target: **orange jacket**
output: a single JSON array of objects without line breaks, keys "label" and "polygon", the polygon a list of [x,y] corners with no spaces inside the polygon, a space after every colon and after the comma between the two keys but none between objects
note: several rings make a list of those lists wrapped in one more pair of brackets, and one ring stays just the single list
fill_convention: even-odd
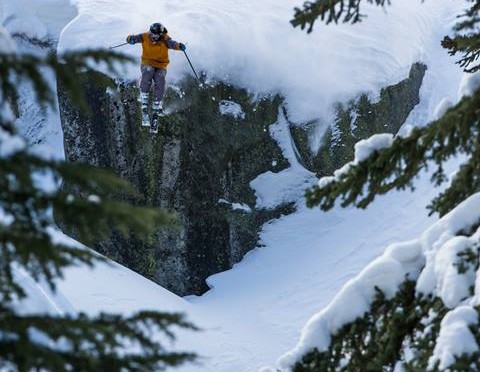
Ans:
[{"label": "orange jacket", "polygon": [[179,44],[168,36],[168,34],[165,34],[164,38],[157,42],[152,42],[149,36],[149,32],[141,33],[141,39],[138,34],[135,38],[137,42],[138,41],[142,43],[142,63],[148,65],[161,69],[166,69],[169,63],[168,50],[169,49],[179,50]]}]

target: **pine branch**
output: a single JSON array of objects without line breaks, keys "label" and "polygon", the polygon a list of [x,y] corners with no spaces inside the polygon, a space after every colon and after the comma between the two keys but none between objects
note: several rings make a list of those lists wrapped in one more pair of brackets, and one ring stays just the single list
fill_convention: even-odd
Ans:
[{"label": "pine branch", "polygon": [[[308,1],[304,3],[303,8],[295,8],[294,11],[295,12],[293,20],[291,20],[291,24],[295,27],[300,26],[302,30],[308,26],[307,31],[308,33],[312,32],[315,21],[319,18],[327,24],[332,22],[337,23],[340,21],[345,23],[349,22],[353,24],[359,22],[364,16],[360,11],[360,4],[362,0],[318,0],[314,2]],[[365,0],[371,3],[381,6],[389,4],[389,0]]]},{"label": "pine branch", "polygon": [[480,69],[480,64],[477,63],[480,56],[480,37],[479,33],[480,13],[480,0],[470,0],[472,6],[460,17],[462,21],[455,25],[454,30],[456,32],[453,38],[446,36],[442,41],[442,46],[449,50],[449,54],[452,55],[461,54],[462,58],[456,62],[467,72],[473,73]]},{"label": "pine branch", "polygon": [[132,60],[131,58],[119,53],[110,52],[102,50],[88,50],[83,52],[67,53],[59,57],[52,53],[45,57],[32,54],[24,54],[20,55],[12,54],[0,54],[0,91],[3,95],[3,99],[8,102],[15,108],[18,106],[18,100],[17,87],[20,82],[25,81],[29,81],[32,85],[38,103],[44,107],[49,106],[54,107],[54,95],[45,77],[43,69],[51,70],[63,83],[73,102],[78,105],[83,109],[89,110],[78,88],[77,76],[86,70],[90,70],[92,65],[100,63],[104,64],[110,73],[116,74],[121,64]]},{"label": "pine branch", "polygon": [[[480,70],[480,64],[478,63],[480,56],[480,37],[479,33],[480,11],[480,0],[470,0],[472,6],[459,18],[464,18],[454,28],[456,34],[453,38],[446,36],[442,42],[442,46],[447,49],[451,55],[461,54],[462,58],[456,62],[467,72],[473,73]],[[302,8],[296,7],[294,10],[294,17],[290,23],[295,27],[299,26],[302,30],[306,29],[308,34],[312,32],[315,22],[319,19],[327,24],[332,22],[336,23],[341,22],[354,24],[361,21],[365,16],[360,10],[361,0],[319,0],[315,1],[306,1]],[[363,0],[382,7],[390,4],[390,0]]]},{"label": "pine branch", "polygon": [[[13,123],[4,118],[0,109],[0,370],[27,372],[35,370],[48,371],[113,371],[151,372],[193,360],[195,356],[190,353],[166,351],[158,337],[159,333],[173,340],[172,327],[196,329],[179,315],[145,311],[129,318],[104,314],[93,319],[82,315],[77,317],[21,316],[14,311],[13,301],[27,296],[15,275],[17,269],[23,269],[36,280],[44,279],[55,291],[55,280],[62,277],[64,269],[73,265],[92,265],[105,260],[101,256],[76,244],[71,244],[59,234],[53,215],[76,230],[85,242],[104,237],[114,229],[126,234],[132,231],[146,235],[163,228],[176,226],[176,218],[171,214],[150,208],[134,206],[126,202],[118,201],[138,197],[132,187],[111,172],[79,164],[50,161],[30,153],[23,139],[16,135]],[[87,69],[93,63],[103,63],[113,73],[118,63],[129,59],[121,55],[102,51],[87,51],[81,53],[67,54],[60,60],[54,55],[43,57],[31,55],[0,55],[0,97],[13,106],[18,104],[17,82],[30,82],[39,104],[43,106],[53,105],[54,96],[40,69],[50,69],[64,84],[75,104],[86,104],[79,94],[77,75]],[[76,192],[71,195],[58,186],[61,180]]]},{"label": "pine branch", "polygon": [[7,308],[0,306],[0,367],[7,367],[9,371],[25,371],[38,370],[55,372],[60,371],[93,372],[101,371],[118,372],[147,372],[163,370],[168,366],[176,366],[195,359],[195,354],[183,352],[169,352],[162,345],[160,335],[164,335],[162,342],[175,339],[171,327],[193,330],[199,330],[184,319],[183,315],[179,314],[152,312],[141,312],[127,318],[117,315],[102,314],[97,317],[91,318],[83,314],[74,317],[36,316],[19,316]]},{"label": "pine branch", "polygon": [[456,62],[463,68],[465,72],[474,73],[480,69],[480,65],[477,63],[479,59],[480,55],[480,34],[473,34],[465,36],[457,36],[453,38],[453,39],[447,36],[442,40],[442,46],[449,50],[449,55],[455,55],[458,53],[463,55],[461,59]]},{"label": "pine branch", "polygon": [[[174,215],[148,207],[139,207],[112,199],[116,195],[136,195],[131,186],[111,172],[78,164],[70,164],[45,160],[21,151],[8,158],[0,158],[0,209],[5,216],[0,222],[0,255],[4,264],[0,266],[0,296],[9,300],[13,295],[21,297],[25,294],[15,283],[15,279],[12,273],[12,265],[19,264],[23,267],[36,279],[43,278],[54,288],[53,279],[62,276],[62,271],[68,266],[82,264],[92,265],[103,258],[88,250],[57,243],[51,232],[56,225],[50,210],[55,210],[56,218],[77,230],[82,241],[91,242],[108,236],[113,228],[128,235],[132,230],[145,237],[159,228],[175,228],[177,221]],[[78,195],[74,197],[60,188],[52,190],[44,188],[35,178],[40,174],[48,174],[56,181],[62,180],[75,186]]]},{"label": "pine branch", "polygon": [[452,181],[451,185],[443,192],[435,198],[432,201],[428,207],[432,213],[436,211],[441,215],[444,215],[454,208],[458,203],[458,201],[464,200],[474,193],[480,190],[480,162],[478,161],[480,154],[480,146],[477,146],[474,153],[467,162],[466,164],[462,165]]}]

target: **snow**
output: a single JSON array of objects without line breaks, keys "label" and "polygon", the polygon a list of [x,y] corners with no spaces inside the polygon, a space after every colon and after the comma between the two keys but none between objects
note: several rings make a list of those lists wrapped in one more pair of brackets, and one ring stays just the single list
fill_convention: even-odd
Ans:
[{"label": "snow", "polygon": [[3,208],[0,208],[0,223],[2,227],[5,227],[11,225],[14,221],[15,220],[13,216],[5,211]]},{"label": "snow", "polygon": [[226,100],[222,100],[219,104],[219,110],[222,115],[228,115],[233,117],[236,119],[242,119],[242,121],[245,117],[245,113],[242,108],[241,105],[235,102]]},{"label": "snow", "polygon": [[20,151],[24,150],[26,147],[25,141],[19,135],[11,134],[4,129],[0,127],[0,157],[4,158],[9,157]]},{"label": "snow", "polygon": [[115,263],[111,262],[106,264],[99,264],[94,269],[76,268],[68,270],[66,280],[58,284],[59,290],[76,309],[95,315],[101,311],[129,315],[141,310],[175,311],[186,312],[191,306],[188,302],[139,275]]},{"label": "snow", "polygon": [[478,313],[472,306],[460,306],[446,314],[441,323],[441,328],[432,357],[429,360],[429,369],[432,369],[436,362],[439,362],[439,369],[443,371],[448,369],[449,366],[455,362],[455,357],[459,357],[463,355],[473,354],[479,350],[475,337],[471,332],[469,326],[478,324]]},{"label": "snow", "polygon": [[257,208],[272,209],[284,203],[294,202],[302,198],[305,189],[315,184],[317,180],[314,174],[303,167],[299,162],[297,158],[297,154],[284,113],[280,108],[278,116],[278,121],[269,127],[270,135],[275,139],[289,163],[290,167],[277,173],[269,171],[258,176],[250,182],[250,186],[255,190]]},{"label": "snow", "polygon": [[[399,82],[407,76],[413,62],[439,63],[453,60],[441,51],[439,41],[450,28],[463,4],[455,1],[425,2],[410,0],[395,2],[385,9],[362,3],[364,13],[368,13],[368,20],[359,24],[323,25],[319,22],[312,34],[293,28],[289,22],[293,15],[293,8],[302,4],[295,0],[278,1],[272,0],[245,0],[240,2],[231,0],[187,0],[180,2],[173,0],[137,0],[134,7],[131,0],[75,0],[79,15],[63,30],[59,44],[59,52],[81,48],[106,47],[122,43],[128,34],[143,32],[152,22],[161,21],[174,39],[186,43],[189,56],[196,70],[206,72],[209,78],[230,82],[257,94],[280,92],[285,98],[291,121],[303,122],[316,118],[323,129],[331,117],[334,103],[356,97],[361,92],[369,92],[374,98],[385,85]],[[168,79],[173,84],[191,71],[182,53],[171,52]],[[121,50],[138,60],[140,53],[140,46],[126,46]],[[140,68],[133,63],[126,72],[126,78],[136,81]],[[452,66],[448,66],[442,73],[452,72]],[[317,133],[324,133],[320,127]]]},{"label": "snow", "polygon": [[[432,190],[427,180],[419,185],[416,197],[408,193],[394,193],[378,200],[366,211],[351,209],[336,209],[328,213],[307,209],[299,202],[297,212],[265,225],[261,233],[261,247],[251,252],[231,270],[211,276],[207,282],[213,289],[201,297],[190,299],[196,308],[215,316],[222,332],[231,335],[227,345],[203,344],[199,351],[203,355],[214,355],[216,363],[206,370],[225,371],[252,371],[266,365],[274,365],[279,355],[293,347],[299,332],[310,316],[329,304],[345,283],[382,252],[390,244],[405,238],[414,238],[433,221],[426,216],[425,205]],[[405,270],[413,271],[415,260],[405,253],[399,251],[394,259],[401,261]],[[366,295],[362,293],[352,310],[366,306]],[[348,306],[341,314],[347,319]],[[197,371],[187,367],[185,371]],[[388,285],[393,289],[394,281]],[[352,298],[347,305],[354,303]]]},{"label": "snow", "polygon": [[464,96],[472,96],[476,90],[480,89],[480,72],[477,72],[473,74],[468,74],[466,73],[464,74],[458,91],[458,95],[460,98]]},{"label": "snow", "polygon": [[[374,298],[374,288],[378,287],[389,299],[396,293],[401,283],[407,278],[415,281],[418,277],[417,292],[439,296],[447,307],[453,308],[459,305],[462,300],[468,298],[471,285],[475,283],[475,274],[470,267],[465,273],[458,273],[458,253],[472,246],[478,241],[478,234],[469,238],[455,235],[460,229],[467,229],[479,221],[480,192],[470,197],[424,232],[419,239],[399,244],[394,244],[387,248],[384,253],[370,264],[357,276],[345,285],[326,308],[312,317],[304,327],[300,340],[296,347],[281,357],[278,362],[280,370],[287,370],[297,362],[307,351],[317,348],[321,351],[327,350],[330,344],[330,337],[342,326],[354,320],[368,310]],[[464,325],[459,326],[457,319],[464,319],[459,315],[452,315],[452,319],[446,317],[442,322],[438,346],[439,351],[434,353],[434,357],[445,350],[456,355],[478,349],[472,336],[467,338],[468,327]],[[458,343],[452,352],[449,347],[451,343],[450,338],[464,338],[466,344]],[[451,363],[451,357],[441,356],[442,363]],[[459,310],[460,315],[465,313]]]},{"label": "snow", "polygon": [[440,102],[436,108],[434,112],[434,119],[436,120],[440,118],[445,114],[447,110],[453,106],[453,102],[448,98],[443,98]]},{"label": "snow", "polygon": [[468,267],[467,272],[460,274],[457,266],[459,259],[458,254],[462,252],[467,248],[474,246],[475,242],[473,239],[460,236],[451,239],[441,247],[435,256],[434,265],[434,272],[437,284],[437,292],[445,305],[449,308],[455,308],[464,299],[469,297],[470,291],[470,287],[475,283],[475,274],[472,267]]},{"label": "snow", "polygon": [[[52,50],[39,46],[35,47],[27,41],[16,38],[16,44],[10,34],[19,34],[44,41],[58,39],[61,30],[76,14],[76,10],[68,0],[43,0],[39,1],[19,0],[3,0],[0,4],[0,52],[8,46],[7,50],[22,53],[31,53],[41,56],[45,56]],[[64,159],[63,136],[58,110],[58,102],[44,110],[37,104],[30,84],[20,83],[19,88],[19,105],[20,117],[13,120],[19,133],[25,138],[29,146],[29,151],[41,156],[46,159],[59,160]],[[44,76],[52,90],[56,92],[56,81],[51,71],[44,70]],[[4,108],[0,107],[3,115],[8,111]]]},{"label": "snow", "polygon": [[48,285],[43,281],[38,282],[33,279],[25,270],[17,268],[14,272],[15,280],[23,289],[27,295],[26,299],[18,301],[13,305],[18,313],[23,315],[34,314],[45,314],[62,316],[76,313],[75,309],[70,304],[61,293],[52,291]]},{"label": "snow", "polygon": [[[183,299],[118,264],[101,264],[92,269],[79,267],[68,270],[55,294],[26,278],[31,301],[22,305],[27,309],[60,313],[82,311],[92,314],[107,312],[127,314],[146,309],[184,312],[204,332],[180,332],[178,350],[193,350],[202,356],[202,365],[184,365],[178,371],[252,371],[275,363],[278,357],[290,349],[279,365],[288,366],[311,344],[326,346],[329,342],[329,334],[367,309],[376,284],[391,296],[406,275],[417,277],[422,264],[427,265],[420,275],[418,290],[440,294],[453,306],[463,301],[466,285],[472,281],[471,273],[457,276],[447,262],[467,241],[454,238],[456,231],[478,220],[480,197],[476,195],[439,221],[427,215],[425,207],[438,190],[433,190],[426,173],[416,181],[416,192],[392,192],[375,200],[367,210],[335,208],[328,213],[304,207],[303,190],[318,180],[299,163],[285,116],[280,111],[278,119],[269,129],[291,166],[277,173],[266,172],[250,183],[257,197],[256,208],[273,208],[283,203],[296,203],[297,212],[263,225],[259,245],[231,270],[211,276],[206,282],[212,289],[203,296]],[[289,26],[293,7],[301,5],[297,0],[276,1],[188,0],[182,2],[167,0],[73,0],[74,8],[65,0],[39,0],[27,8],[23,0],[3,0],[0,6],[0,23],[9,31],[19,30],[33,36],[59,38],[58,52],[74,49],[101,47],[122,43],[127,34],[141,32],[158,19],[166,25],[174,39],[187,43],[189,55],[196,69],[205,71],[209,79],[230,82],[257,95],[282,93],[291,122],[299,122],[312,119],[318,122],[317,134],[321,134],[327,125],[335,102],[348,100],[365,91],[375,100],[381,88],[405,78],[413,62],[424,61],[428,67],[421,90],[421,102],[410,115],[402,129],[402,134],[415,126],[424,125],[458,97],[461,74],[438,41],[450,30],[463,3],[449,0],[423,3],[417,0],[397,1],[384,10],[363,4],[369,19],[358,25],[318,25],[310,36]],[[469,311],[461,311],[443,324],[434,357],[447,365],[452,356],[474,349],[466,327],[475,320]],[[48,125],[26,132],[44,139],[54,154],[64,156],[58,118],[47,116]],[[170,84],[175,84],[191,70],[182,53],[172,52],[168,78]],[[380,135],[364,142],[356,148],[357,161],[390,142],[391,137]],[[139,73],[138,64],[126,66],[125,78],[135,80]],[[125,46],[123,52],[138,58],[140,51],[138,46]],[[466,94],[477,84],[469,79],[459,93]],[[67,237],[53,230],[54,237],[74,243]],[[233,207],[247,211],[247,206],[227,201]],[[235,105],[231,105],[227,114],[242,112]],[[300,342],[295,346],[302,328],[308,320]],[[35,118],[35,108],[23,110]],[[460,294],[451,296],[446,288],[452,288]],[[27,129],[27,121],[19,121],[19,126]],[[479,285],[475,298],[480,302]],[[26,20],[33,20],[30,30]]]},{"label": "snow", "polygon": [[424,262],[418,240],[405,243],[392,245],[388,247],[384,254],[367,266],[360,274],[345,285],[326,308],[312,317],[307,323],[303,329],[300,341],[295,348],[280,358],[278,363],[281,368],[286,370],[296,362],[307,352],[315,348],[321,351],[327,350],[330,344],[331,334],[335,334],[343,325],[353,321],[368,311],[376,293],[375,288],[380,289],[389,299],[395,294],[400,284],[404,282],[407,277],[413,278],[417,275]]},{"label": "snow", "polygon": [[[211,322],[208,318],[198,317],[191,304],[147,279],[122,266],[110,261],[97,264],[93,269],[82,266],[73,267],[65,271],[65,278],[56,282],[56,291],[52,291],[48,285],[42,280],[38,282],[22,269],[14,269],[16,282],[21,285],[27,295],[27,299],[17,300],[14,304],[17,313],[25,315],[34,314],[45,314],[61,316],[69,315],[73,316],[81,312],[91,316],[96,316],[102,313],[112,313],[127,316],[133,315],[139,311],[147,310],[188,314],[185,320],[192,321],[196,325],[202,328],[202,331],[196,332],[177,329],[172,329],[177,337],[186,338],[182,345],[181,351],[194,351],[195,345],[201,344],[202,340],[212,327]],[[80,244],[57,229],[50,229],[49,232],[56,243],[60,243],[81,249],[88,249]],[[45,342],[50,341],[36,331],[32,336],[39,342]],[[169,343],[163,345],[169,350],[176,351],[175,345]]]},{"label": "snow", "polygon": [[[0,22],[0,53],[4,54],[15,53],[16,51],[16,45],[11,36],[9,32],[3,27]],[[7,103],[0,91],[0,112],[2,120],[5,120],[5,122],[10,122],[14,120],[15,116],[13,111],[8,102]]]},{"label": "snow", "polygon": [[0,53],[11,53],[15,51],[16,47],[14,42],[11,37],[9,32],[3,27],[2,27],[0,23]]},{"label": "snow", "polygon": [[28,0],[2,0],[0,7],[0,24],[4,26],[11,34],[19,33],[31,38],[42,39],[58,39],[60,32],[65,26],[76,14],[76,8],[70,4],[70,0],[38,0],[34,1]]},{"label": "snow", "polygon": [[376,134],[368,138],[357,142],[354,147],[354,159],[335,171],[333,176],[323,176],[318,182],[318,186],[321,188],[326,186],[330,183],[339,180],[340,176],[346,173],[354,166],[367,159],[374,152],[391,146],[393,142],[394,136],[388,133],[379,133],[381,134]]},{"label": "snow", "polygon": [[355,145],[355,158],[352,164],[357,164],[363,161],[368,158],[371,154],[384,148],[390,147],[393,142],[393,135],[388,133],[382,133],[380,134],[376,134],[367,139],[362,140],[358,141]]},{"label": "snow", "polygon": [[13,1],[5,0],[0,6],[0,23],[12,34],[20,33],[32,38],[42,39],[47,37],[48,32],[44,23],[42,22],[35,16],[33,8],[25,1]]},{"label": "snow", "polygon": [[436,294],[440,296],[447,307],[452,308],[458,305],[463,298],[468,297],[469,293],[469,287],[475,283],[475,274],[469,269],[466,273],[460,274],[455,265],[458,260],[457,253],[469,247],[473,248],[478,240],[478,234],[473,235],[471,238],[461,237],[455,237],[456,233],[466,227],[471,226],[478,222],[480,218],[476,212],[480,206],[480,194],[475,194],[465,201],[430,228],[422,237],[425,245],[431,248],[425,252],[426,260],[426,265],[419,278],[417,284],[417,291],[426,294]]},{"label": "snow", "polygon": [[222,198],[218,200],[219,205],[220,204],[225,204],[230,205],[232,210],[236,210],[241,211],[247,213],[251,213],[252,211],[252,209],[247,204],[241,203],[232,203]]},{"label": "snow", "polygon": [[[76,266],[65,271],[65,279],[56,282],[57,292],[52,292],[46,284],[42,282],[37,283],[23,270],[16,270],[19,282],[28,293],[28,298],[22,302],[20,307],[23,313],[45,312],[55,314],[75,313],[81,311],[93,316],[103,312],[119,313],[129,315],[141,310],[154,310],[172,312],[191,312],[192,306],[188,302],[136,273],[112,261],[108,261],[89,268],[82,266]],[[89,249],[55,228],[49,228],[48,232],[52,238],[54,243],[82,249]]]},{"label": "snow", "polygon": [[425,245],[434,248],[445,242],[467,226],[472,226],[479,222],[480,218],[477,212],[480,208],[480,194],[474,194],[460,204],[453,210],[446,215],[440,220],[429,228],[422,237],[423,243]]},{"label": "snow", "polygon": [[99,204],[101,202],[101,198],[97,195],[92,195],[94,194],[90,195],[87,198],[88,201],[95,204]]}]

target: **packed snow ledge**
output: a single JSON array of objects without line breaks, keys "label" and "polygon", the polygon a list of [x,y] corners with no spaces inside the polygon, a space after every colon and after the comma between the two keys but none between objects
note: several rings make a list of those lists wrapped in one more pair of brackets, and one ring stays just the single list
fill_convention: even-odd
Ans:
[{"label": "packed snow ledge", "polygon": [[[222,80],[261,95],[279,93],[285,97],[292,122],[303,122],[314,119],[319,119],[319,135],[333,114],[332,105],[357,97],[360,92],[368,92],[374,99],[383,87],[397,83],[406,77],[413,63],[422,62],[429,66],[446,59],[439,57],[440,39],[450,31],[462,4],[452,1],[423,2],[416,0],[398,1],[383,9],[367,3],[363,4],[362,11],[369,16],[366,21],[353,25],[348,24],[326,25],[317,24],[312,34],[293,28],[289,22],[293,15],[293,8],[302,4],[297,0],[276,1],[272,0],[245,0],[240,2],[231,0],[186,1],[166,0],[138,0],[134,3],[130,0],[74,0],[79,14],[62,32],[58,48],[59,52],[74,49],[106,47],[124,43],[126,35],[145,31],[151,23],[161,21],[174,39],[187,44],[187,51],[197,71],[205,71],[210,78]],[[179,80],[191,70],[181,52],[170,54],[171,61],[167,78],[171,83]],[[138,64],[131,64],[125,72],[123,78],[135,80],[140,76]],[[127,45],[117,50],[138,59],[141,47]],[[446,76],[456,67],[444,64],[442,73]]]}]

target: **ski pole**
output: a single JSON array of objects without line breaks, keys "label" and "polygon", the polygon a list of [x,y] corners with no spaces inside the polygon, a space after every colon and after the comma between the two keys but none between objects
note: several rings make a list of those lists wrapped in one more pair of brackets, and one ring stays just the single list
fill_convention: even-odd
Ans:
[{"label": "ski pole", "polygon": [[199,81],[198,75],[197,74],[187,54],[185,50],[183,51],[189,64],[190,64],[190,66],[196,77],[197,81]]},{"label": "ski pole", "polygon": [[129,44],[127,42],[117,45],[109,47],[109,49],[112,49],[123,46],[124,45]]}]

